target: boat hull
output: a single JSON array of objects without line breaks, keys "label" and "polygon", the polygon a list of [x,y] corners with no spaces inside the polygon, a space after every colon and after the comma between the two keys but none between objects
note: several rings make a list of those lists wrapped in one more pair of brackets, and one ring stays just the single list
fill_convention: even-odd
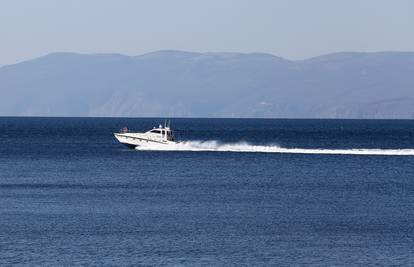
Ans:
[{"label": "boat hull", "polygon": [[154,145],[154,144],[165,145],[177,144],[177,142],[171,141],[162,140],[152,139],[145,138],[138,135],[129,134],[115,133],[114,135],[117,140],[122,144],[128,147],[129,148],[134,149],[137,147],[142,147]]}]

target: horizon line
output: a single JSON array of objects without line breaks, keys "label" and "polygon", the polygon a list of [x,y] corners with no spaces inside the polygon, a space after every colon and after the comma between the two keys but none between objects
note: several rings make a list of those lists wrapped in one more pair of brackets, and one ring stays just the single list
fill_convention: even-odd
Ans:
[{"label": "horizon line", "polygon": [[399,121],[401,120],[408,121],[406,120],[413,121],[414,119],[406,118],[305,118],[283,117],[174,117],[166,116],[154,117],[150,116],[146,117],[144,116],[140,117],[116,116],[60,116],[62,115],[56,116],[34,115],[13,115],[9,116],[5,115],[0,115],[0,119],[7,118],[46,118],[44,119],[51,118],[64,118],[62,119],[68,118],[91,119],[159,119],[163,120],[168,119],[214,119],[249,120],[259,119],[262,120],[356,120],[365,121],[372,120],[395,121]]}]

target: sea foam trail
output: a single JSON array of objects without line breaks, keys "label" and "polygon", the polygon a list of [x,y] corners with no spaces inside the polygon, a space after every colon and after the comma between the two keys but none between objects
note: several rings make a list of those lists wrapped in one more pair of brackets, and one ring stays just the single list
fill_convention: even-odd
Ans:
[{"label": "sea foam trail", "polygon": [[271,153],[310,154],[356,155],[377,155],[400,156],[414,156],[414,149],[316,149],[294,148],[285,148],[274,145],[255,145],[244,142],[238,143],[221,143],[217,141],[185,141],[173,145],[155,144],[151,144],[144,146],[137,147],[136,150],[167,151],[206,151],[229,152],[248,152]]}]

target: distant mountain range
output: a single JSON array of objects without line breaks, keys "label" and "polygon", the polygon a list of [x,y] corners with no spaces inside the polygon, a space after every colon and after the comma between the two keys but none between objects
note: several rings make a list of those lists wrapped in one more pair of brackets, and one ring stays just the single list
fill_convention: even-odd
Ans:
[{"label": "distant mountain range", "polygon": [[55,53],[32,60],[0,68],[0,116],[105,116],[152,117],[251,117],[284,118],[414,118],[414,53],[407,52],[355,53],[338,53],[321,56],[305,60],[291,61],[269,54],[254,53],[250,54],[232,53],[195,53],[176,51],[160,51],[137,56],[127,56],[116,54],[97,54],[89,55],[69,53]]}]

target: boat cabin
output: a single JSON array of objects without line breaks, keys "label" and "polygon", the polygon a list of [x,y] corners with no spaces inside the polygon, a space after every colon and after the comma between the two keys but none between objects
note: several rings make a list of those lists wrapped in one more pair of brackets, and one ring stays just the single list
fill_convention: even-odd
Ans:
[{"label": "boat cabin", "polygon": [[175,141],[174,135],[172,130],[168,127],[164,126],[164,127],[160,125],[158,128],[155,128],[147,132],[148,134],[155,135],[160,138],[164,140],[173,141]]}]

